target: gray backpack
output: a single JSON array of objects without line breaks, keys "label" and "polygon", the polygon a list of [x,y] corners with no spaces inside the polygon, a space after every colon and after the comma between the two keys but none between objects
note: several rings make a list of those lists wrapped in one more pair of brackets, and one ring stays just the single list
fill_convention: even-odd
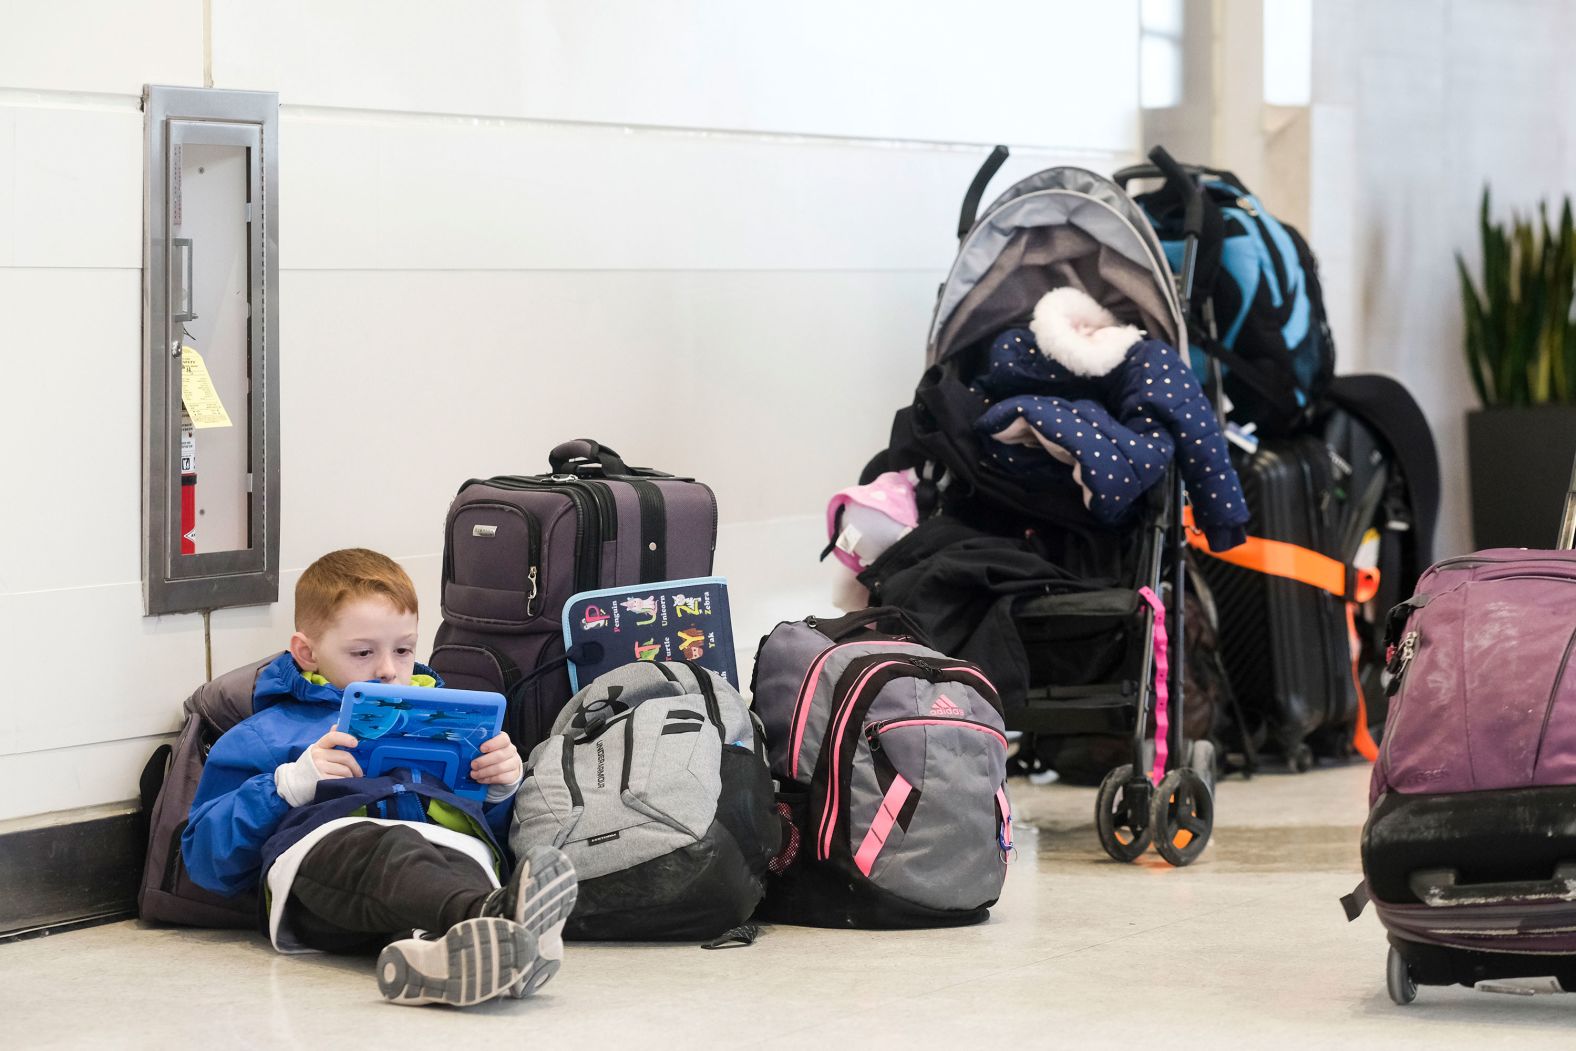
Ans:
[{"label": "gray backpack", "polygon": [[1010,806],[1005,789],[1006,741],[998,693],[978,667],[928,648],[919,629],[895,608],[873,608],[830,621],[813,618],[778,625],[763,642],[755,664],[754,701],[770,741],[771,771],[781,784],[779,799],[792,821],[790,849],[772,863],[773,878],[760,913],[764,919],[833,927],[931,927],[979,922],[999,896],[1012,847]]},{"label": "gray backpack", "polygon": [[565,935],[587,939],[703,939],[715,937],[748,919],[763,895],[767,864],[779,847],[782,824],[775,811],[762,734],[746,703],[727,682],[691,662],[635,662],[605,674],[577,693],[559,714],[548,737],[532,750],[525,779],[517,794],[510,846],[518,856],[534,845],[553,845],[568,854],[579,877],[579,896]]}]

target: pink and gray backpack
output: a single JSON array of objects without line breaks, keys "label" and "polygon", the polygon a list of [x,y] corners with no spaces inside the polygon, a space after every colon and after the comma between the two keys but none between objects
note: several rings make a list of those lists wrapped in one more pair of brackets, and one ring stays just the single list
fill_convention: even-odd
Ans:
[{"label": "pink and gray backpack", "polygon": [[833,620],[810,618],[778,625],[761,643],[753,684],[754,706],[766,731],[772,776],[779,782],[778,809],[792,824],[784,852],[773,861],[761,918],[827,927],[939,927],[982,921],[1000,894],[1012,845],[1011,811],[1005,788],[1006,740],[998,692],[976,665],[951,659],[924,644],[921,632],[898,610],[874,607]]}]

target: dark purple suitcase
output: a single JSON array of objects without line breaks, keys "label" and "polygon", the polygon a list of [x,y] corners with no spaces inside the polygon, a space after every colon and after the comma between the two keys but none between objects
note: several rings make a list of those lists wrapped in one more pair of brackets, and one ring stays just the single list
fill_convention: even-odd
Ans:
[{"label": "dark purple suitcase", "polygon": [[1353,919],[1371,899],[1390,937],[1387,987],[1397,1004],[1411,1001],[1418,985],[1474,984],[1484,980],[1553,976],[1564,990],[1576,990],[1576,667],[1576,553],[1569,550],[1576,527],[1576,483],[1574,476],[1556,550],[1496,549],[1444,560],[1422,574],[1414,595],[1389,613],[1391,703],[1370,789],[1371,810],[1361,838],[1365,882],[1346,902]]},{"label": "dark purple suitcase", "polygon": [[571,693],[561,623],[562,609],[573,594],[602,588],[707,575],[711,572],[718,522],[715,497],[707,485],[646,468],[629,468],[615,451],[586,439],[555,447],[548,459],[553,474],[472,479],[460,488],[446,519],[441,603],[443,616],[430,662],[451,688],[497,690],[509,699],[504,728],[524,755],[545,736]]}]

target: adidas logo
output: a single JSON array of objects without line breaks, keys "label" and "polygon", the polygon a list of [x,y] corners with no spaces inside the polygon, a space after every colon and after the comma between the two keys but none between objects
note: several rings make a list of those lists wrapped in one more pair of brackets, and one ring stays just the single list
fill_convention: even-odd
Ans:
[{"label": "adidas logo", "polygon": [[943,717],[960,718],[964,716],[966,712],[943,694],[935,701],[930,710],[930,715]]}]

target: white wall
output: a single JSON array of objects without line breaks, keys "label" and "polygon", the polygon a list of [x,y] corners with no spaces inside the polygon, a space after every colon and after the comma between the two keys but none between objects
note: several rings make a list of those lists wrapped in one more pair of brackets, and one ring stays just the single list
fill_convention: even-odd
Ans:
[{"label": "white wall", "polygon": [[[142,118],[137,102],[144,82],[280,91],[282,602],[212,616],[216,671],[271,652],[289,635],[293,582],[317,554],[353,543],[388,551],[410,569],[423,599],[423,650],[435,631],[442,515],[457,484],[473,475],[544,470],[546,449],[567,437],[597,436],[638,461],[706,478],[718,490],[723,524],[716,568],[733,580],[738,634],[746,647],[775,621],[826,607],[827,575],[815,562],[825,496],[854,477],[917,379],[932,296],[950,261],[957,203],[988,143],[1008,141],[1016,156],[1001,180],[1058,161],[1108,169],[1130,160],[1136,144],[1136,4],[1054,0],[752,4],[715,0],[514,2],[152,0],[0,0],[0,328],[7,407],[0,420],[6,503],[0,513],[0,653],[15,682],[0,719],[0,819],[131,798],[137,771],[203,673],[204,636],[199,616],[142,617],[139,576]],[[1060,41],[1053,61],[1014,58],[1013,40]]]},{"label": "white wall", "polygon": [[1461,250],[1475,273],[1479,260],[1477,217],[1481,188],[1489,183],[1501,219],[1512,206],[1526,212],[1542,197],[1553,201],[1576,188],[1576,76],[1569,57],[1576,49],[1576,8],[1562,0],[1384,0],[1319,0],[1314,6],[1314,88],[1316,103],[1351,114],[1351,157],[1326,150],[1326,164],[1345,167],[1352,188],[1354,282],[1358,291],[1355,331],[1340,348],[1344,371],[1382,371],[1405,381],[1429,417],[1441,458],[1443,502],[1436,552],[1439,558],[1471,550],[1464,414],[1476,405],[1462,351],[1462,316],[1454,253]]}]

